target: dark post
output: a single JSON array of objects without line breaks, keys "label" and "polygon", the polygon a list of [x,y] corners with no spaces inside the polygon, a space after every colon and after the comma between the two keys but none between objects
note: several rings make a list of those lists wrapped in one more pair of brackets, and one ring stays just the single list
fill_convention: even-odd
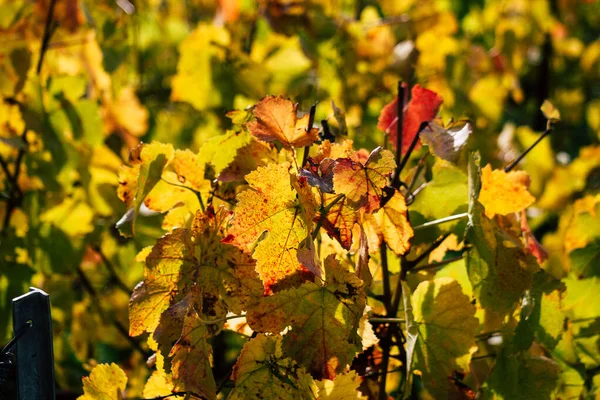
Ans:
[{"label": "dark post", "polygon": [[17,333],[22,326],[31,325],[16,343],[16,358],[18,393],[18,400],[55,400],[54,371],[52,329],[49,295],[40,289],[30,288],[30,292],[13,299],[13,328]]}]

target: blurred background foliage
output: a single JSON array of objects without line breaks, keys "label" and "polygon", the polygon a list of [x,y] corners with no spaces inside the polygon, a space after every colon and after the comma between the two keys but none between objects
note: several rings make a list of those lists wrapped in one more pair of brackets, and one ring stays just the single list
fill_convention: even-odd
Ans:
[{"label": "blurred background foliage", "polygon": [[[529,210],[533,230],[551,255],[542,267],[559,279],[568,273],[573,251],[588,249],[598,258],[597,216],[592,211],[600,201],[600,2],[592,0],[191,0],[127,0],[105,1],[67,0],[0,0],[0,337],[3,344],[11,335],[10,300],[34,285],[52,294],[57,385],[63,390],[80,391],[81,377],[97,362],[118,362],[128,372],[130,396],[139,395],[148,373],[146,344],[128,337],[127,305],[133,286],[143,278],[141,264],[135,261],[136,254],[164,233],[161,215],[139,218],[135,239],[122,238],[113,226],[127,210],[117,197],[118,171],[138,142],[160,141],[197,152],[206,141],[232,127],[226,112],[251,106],[266,94],[284,95],[299,103],[302,112],[318,101],[316,123],[327,120],[337,134],[345,129],[335,121],[333,104],[346,112],[347,133],[357,147],[372,148],[384,142],[384,133],[375,129],[381,108],[395,96],[398,80],[421,84],[443,96],[442,118],[473,121],[474,133],[468,146],[481,150],[484,165],[503,166],[532,143],[546,126],[539,107],[547,97],[560,109],[562,120],[550,137],[529,154],[521,166],[531,177],[531,190],[538,202]],[[244,340],[223,334],[228,347],[215,345],[216,378],[225,376]],[[562,382],[572,395],[583,389],[583,381],[572,387]]]}]

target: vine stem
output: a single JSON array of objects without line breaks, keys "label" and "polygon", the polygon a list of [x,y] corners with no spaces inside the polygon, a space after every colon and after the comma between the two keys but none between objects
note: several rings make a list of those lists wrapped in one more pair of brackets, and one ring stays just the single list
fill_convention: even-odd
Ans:
[{"label": "vine stem", "polygon": [[[82,269],[78,266],[76,269],[76,271],[84,288],[90,295],[94,301],[95,304],[102,319],[106,321],[107,318],[106,314],[101,306],[101,302],[97,292],[94,288],[89,279]],[[143,349],[140,342],[134,338],[130,336],[126,328],[116,319],[112,319],[111,321],[119,333],[139,352],[146,358],[152,356],[148,352]]]},{"label": "vine stem", "polygon": [[512,161],[504,168],[504,172],[509,172],[534,148],[547,136],[553,131],[553,124],[549,123],[547,128],[537,140],[518,156]]},{"label": "vine stem", "polygon": [[405,321],[404,319],[400,318],[376,317],[368,318],[369,322],[388,323],[404,323]]},{"label": "vine stem", "polygon": [[424,229],[429,227],[434,226],[448,222],[461,219],[467,217],[469,213],[459,213],[461,214],[456,214],[451,216],[442,218],[437,220],[427,222],[423,224],[413,227],[413,231]]},{"label": "vine stem", "polygon": [[392,180],[392,186],[397,189],[400,185],[400,176],[401,168],[400,168],[402,153],[403,129],[403,122],[404,116],[403,116],[405,101],[405,89],[400,80],[398,84],[397,110],[396,133],[396,150],[395,159],[397,167]]},{"label": "vine stem", "polygon": [[[315,102],[311,107],[309,113],[309,120],[307,126],[305,130],[308,134],[312,128],[314,123],[316,111],[316,109],[318,102]],[[310,145],[304,147],[303,158],[301,166],[303,169],[308,159],[309,151],[309,150],[311,146]]]},{"label": "vine stem", "polygon": [[40,75],[45,53],[48,47],[49,42],[54,30],[52,26],[53,17],[56,0],[51,0],[50,3],[46,20],[45,24],[40,53],[36,70],[37,75]]},{"label": "vine stem", "polygon": [[114,265],[108,258],[104,253],[99,245],[95,245],[91,247],[100,257],[103,263],[109,272],[111,278],[114,282],[120,289],[126,293],[131,294],[132,290],[125,283],[120,277],[117,273]]},{"label": "vine stem", "polygon": [[320,229],[322,225],[325,220],[327,213],[345,196],[344,194],[340,194],[332,200],[327,206],[323,207],[320,211],[320,216],[316,226],[311,235],[312,239],[316,239],[317,236]]},{"label": "vine stem", "polygon": [[412,273],[422,271],[422,270],[433,269],[452,263],[461,260],[465,256],[462,255],[455,257],[435,263],[428,264],[418,267],[413,268],[410,272]]}]

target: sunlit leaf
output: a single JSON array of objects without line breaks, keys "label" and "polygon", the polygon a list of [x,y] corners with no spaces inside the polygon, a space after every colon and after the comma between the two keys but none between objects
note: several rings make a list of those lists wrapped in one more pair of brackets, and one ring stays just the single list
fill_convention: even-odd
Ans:
[{"label": "sunlit leaf", "polygon": [[233,369],[232,378],[236,385],[230,394],[228,398],[233,400],[252,399],[258,399],[273,400],[290,398],[311,400],[315,398],[315,391],[313,379],[305,371],[289,358],[285,357],[282,352],[281,336],[277,335],[268,336],[260,334],[245,344]]},{"label": "sunlit leaf", "polygon": [[247,124],[248,128],[253,135],[259,139],[267,142],[278,141],[286,148],[299,147],[303,147],[311,144],[318,139],[318,129],[311,127],[308,130],[309,115],[305,115],[301,118],[297,118],[297,110],[298,104],[294,105],[291,101],[281,97],[267,96],[260,101],[253,109],[253,114],[256,119]]},{"label": "sunlit leaf", "polygon": [[89,376],[83,378],[83,386],[84,394],[78,397],[78,400],[122,400],[124,391],[127,383],[127,378],[125,374],[117,364],[100,364],[93,369]]},{"label": "sunlit leaf", "polygon": [[334,257],[330,256],[325,262],[325,287],[315,283],[306,283],[297,288],[278,292],[271,296],[265,298],[248,312],[248,322],[253,329],[259,332],[281,332],[286,326],[291,325],[291,332],[283,337],[283,351],[315,376],[331,379],[344,370],[361,348],[357,331],[365,302],[364,296],[361,292],[363,282],[352,273],[344,269]]},{"label": "sunlit leaf", "polygon": [[[424,88],[417,84],[411,89],[411,99],[404,111],[402,131],[402,150],[404,154],[407,151],[411,143],[418,132],[419,128],[422,123],[431,121],[437,114],[439,108],[443,100],[438,94],[430,90]],[[396,141],[398,117],[398,98],[396,97],[393,101],[386,105],[380,114],[377,127],[389,135],[392,146],[396,147]]]},{"label": "sunlit leaf", "polygon": [[413,294],[412,302],[414,321],[416,328],[416,341],[414,353],[414,368],[421,371],[424,385],[431,394],[437,397],[446,396],[456,390],[448,379],[454,370],[460,369],[456,359],[468,353],[469,349],[474,342],[474,336],[479,323],[474,316],[475,310],[468,297],[464,295],[459,284],[451,278],[439,278],[432,281],[421,282]]},{"label": "sunlit leaf", "polygon": [[390,151],[378,147],[370,153],[369,157],[365,163],[354,161],[348,158],[337,159],[334,169],[334,176],[333,181],[336,194],[344,194],[352,206],[358,209],[364,207],[366,211],[372,211],[379,208],[379,199],[382,194],[382,188],[387,185],[388,176],[392,173],[396,166],[393,155]]},{"label": "sunlit leaf", "polygon": [[[315,214],[315,201],[308,185],[289,173],[289,164],[270,164],[266,167],[260,167],[245,177],[251,188],[238,195],[238,203],[226,242],[233,244],[247,252],[251,252],[257,261],[256,270],[266,287],[301,271],[301,265],[297,256],[298,246],[311,235],[312,220]],[[260,239],[266,233],[266,237]]]},{"label": "sunlit leaf", "polygon": [[497,214],[504,215],[511,213],[519,212],[532,204],[536,200],[528,191],[529,181],[529,177],[524,171],[515,171],[505,172],[501,170],[493,170],[489,164],[482,169],[482,174],[481,178],[482,184],[479,200],[485,208],[486,215],[490,218]]}]

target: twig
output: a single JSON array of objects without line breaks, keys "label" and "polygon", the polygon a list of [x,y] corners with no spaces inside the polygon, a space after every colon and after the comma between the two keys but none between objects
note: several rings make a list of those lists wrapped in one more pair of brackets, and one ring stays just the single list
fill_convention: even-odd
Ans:
[{"label": "twig", "polygon": [[332,200],[328,205],[320,209],[320,216],[316,226],[314,230],[313,231],[311,236],[313,240],[317,237],[319,231],[327,215],[327,214],[335,204],[341,200],[345,195],[344,194],[340,194]]},{"label": "twig", "polygon": [[[101,306],[101,302],[97,292],[81,268],[80,266],[76,267],[76,271],[84,288],[90,295],[94,301],[94,302],[102,319],[106,321],[109,320],[105,312]],[[130,336],[127,330],[119,321],[115,319],[111,319],[111,321],[118,331],[133,347],[135,349],[146,358],[150,357],[152,355],[145,351],[142,347],[140,343],[137,339]]]},{"label": "twig", "polygon": [[[311,106],[309,114],[309,120],[307,126],[305,130],[308,134],[309,133],[313,126],[315,117],[316,109],[318,102],[316,102]],[[311,146],[310,145],[304,147],[303,159],[302,162],[301,166],[303,169],[308,159],[309,150]]]},{"label": "twig", "polygon": [[377,317],[376,317],[368,318],[369,322],[389,323],[404,323],[405,321],[404,319],[398,318]]},{"label": "twig", "polygon": [[40,53],[36,70],[38,77],[40,74],[43,62],[44,56],[48,47],[49,42],[53,32],[54,32],[54,28],[52,26],[53,17],[56,0],[51,0],[45,24]]},{"label": "twig", "polygon": [[21,170],[21,164],[27,148],[27,144],[26,135],[27,129],[24,129],[21,137],[25,145],[23,148],[20,148],[15,162],[15,170],[14,174],[11,174],[8,168],[6,161],[0,157],[0,163],[8,181],[11,187],[7,201],[2,229],[2,233],[5,232],[10,222],[10,218],[14,209],[20,205],[23,198],[23,194],[21,189],[19,186],[18,181]]},{"label": "twig", "polygon": [[396,150],[395,159],[397,167],[392,180],[392,186],[398,190],[400,183],[400,174],[401,170],[400,168],[402,153],[403,129],[403,118],[404,105],[405,89],[400,80],[398,84],[397,110],[396,141]]},{"label": "twig", "polygon": [[392,297],[389,276],[388,260],[387,255],[387,245],[384,241],[380,247],[380,252],[382,271],[383,280],[384,298],[383,298],[387,316],[392,318],[392,310],[391,295]]},{"label": "twig", "polygon": [[514,168],[532,149],[536,147],[536,145],[553,131],[553,126],[554,125],[550,124],[547,128],[537,140],[518,156],[504,168],[504,172],[508,172]]},{"label": "twig", "polygon": [[441,224],[444,223],[449,222],[467,217],[469,213],[462,213],[458,214],[447,217],[432,221],[427,222],[421,225],[416,225],[418,226],[413,227],[413,231],[414,231]]},{"label": "twig", "polygon": [[417,257],[414,260],[408,261],[408,265],[407,272],[408,272],[415,267],[424,259],[429,256],[429,254],[441,245],[441,243],[449,237],[451,233],[447,233],[437,239],[424,251]]},{"label": "twig", "polygon": [[109,272],[111,279],[121,290],[130,295],[132,291],[119,276],[116,271],[114,264],[109,260],[98,245],[91,246],[92,248],[101,258],[103,263]]},{"label": "twig", "polygon": [[420,125],[418,130],[409,147],[400,164],[397,169],[397,174],[399,178],[399,176],[409,159],[411,154],[413,151],[420,137],[420,133],[430,124],[428,122],[424,121]]},{"label": "twig", "polygon": [[437,268],[454,262],[463,259],[464,256],[462,254],[459,256],[455,257],[441,261],[436,263],[428,264],[418,267],[413,268],[409,271],[412,273],[418,272],[424,270]]}]

